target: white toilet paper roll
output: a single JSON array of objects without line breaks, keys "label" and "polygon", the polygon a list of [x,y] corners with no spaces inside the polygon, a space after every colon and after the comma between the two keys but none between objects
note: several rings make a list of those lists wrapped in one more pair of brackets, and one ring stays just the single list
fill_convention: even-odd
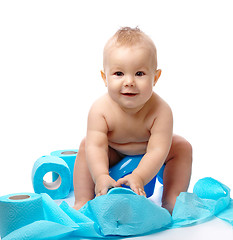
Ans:
[{"label": "white toilet paper roll", "polygon": [[[54,199],[58,199],[65,198],[69,193],[71,185],[71,174],[68,166],[64,160],[58,157],[52,156],[43,156],[36,161],[33,167],[32,174],[32,181],[35,193],[47,193],[50,197]],[[59,176],[55,182],[48,183],[45,181],[43,179],[46,173],[48,173],[49,172],[55,173]]]},{"label": "white toilet paper roll", "polygon": [[41,195],[34,193],[22,193],[18,194],[11,194],[4,196],[0,197],[0,234],[2,238],[4,237],[13,231],[36,221],[42,220],[44,219],[43,204]]}]

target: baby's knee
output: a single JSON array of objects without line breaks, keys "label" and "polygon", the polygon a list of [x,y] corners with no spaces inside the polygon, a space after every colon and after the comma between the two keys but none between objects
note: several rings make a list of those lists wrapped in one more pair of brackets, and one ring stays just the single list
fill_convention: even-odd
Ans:
[{"label": "baby's knee", "polygon": [[190,142],[189,142],[184,138],[180,136],[178,136],[177,135],[173,137],[173,145],[177,150],[190,155],[191,157],[192,155],[192,146]]},{"label": "baby's knee", "polygon": [[85,141],[86,143],[86,138],[84,138],[81,142],[79,148],[79,153],[82,152],[80,153],[85,152],[85,143],[86,145]]}]

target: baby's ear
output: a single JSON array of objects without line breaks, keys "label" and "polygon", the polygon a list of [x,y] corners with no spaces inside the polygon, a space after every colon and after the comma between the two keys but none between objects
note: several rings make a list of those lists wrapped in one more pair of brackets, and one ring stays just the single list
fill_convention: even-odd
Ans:
[{"label": "baby's ear", "polygon": [[156,84],[158,80],[161,75],[161,71],[162,73],[161,69],[160,69],[156,70],[156,71],[154,79],[154,83],[153,86],[155,86],[155,84]]},{"label": "baby's ear", "polygon": [[101,70],[101,76],[104,81],[106,88],[107,86],[107,82],[105,73]]}]

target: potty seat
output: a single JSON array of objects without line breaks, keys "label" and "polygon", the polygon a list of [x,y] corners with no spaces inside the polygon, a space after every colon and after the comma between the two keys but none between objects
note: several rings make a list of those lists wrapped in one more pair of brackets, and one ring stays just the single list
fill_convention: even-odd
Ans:
[{"label": "potty seat", "polygon": [[164,164],[159,171],[157,175],[157,178],[160,183],[163,184],[163,176],[165,165],[166,164]]},{"label": "potty seat", "polygon": [[[135,155],[133,156],[127,156],[125,157],[119,162],[111,168],[110,167],[109,174],[115,181],[116,181],[121,178],[132,173],[136,168],[141,160],[143,156],[144,155]],[[156,181],[156,175],[148,184],[144,186],[144,190],[147,196],[148,197],[152,196],[154,192],[155,183]],[[123,187],[130,188],[127,186],[123,185]]]}]

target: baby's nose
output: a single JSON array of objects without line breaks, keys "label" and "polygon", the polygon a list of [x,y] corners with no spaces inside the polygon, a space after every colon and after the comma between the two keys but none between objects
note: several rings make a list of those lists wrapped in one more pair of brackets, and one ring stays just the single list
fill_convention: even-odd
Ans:
[{"label": "baby's nose", "polygon": [[134,78],[130,76],[127,76],[125,77],[124,86],[134,86],[135,84]]}]

